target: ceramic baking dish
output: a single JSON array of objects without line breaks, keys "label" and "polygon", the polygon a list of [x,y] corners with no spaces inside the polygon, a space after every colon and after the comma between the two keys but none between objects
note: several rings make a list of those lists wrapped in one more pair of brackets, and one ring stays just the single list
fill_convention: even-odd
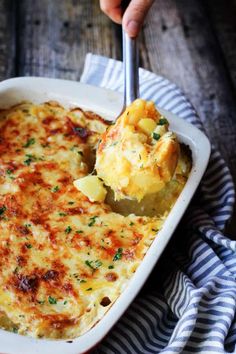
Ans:
[{"label": "ceramic baking dish", "polygon": [[[60,340],[54,340],[34,339],[5,331],[0,329],[0,353],[15,354],[75,354],[84,353],[99,343],[117,321],[127,308],[140,290],[171,237],[190,201],[202,177],[207,165],[210,154],[210,145],[206,136],[196,128],[173,114],[160,109],[160,111],[169,119],[171,129],[176,133],[180,141],[188,145],[192,151],[193,165],[189,178],[181,194],[166,220],[163,227],[158,236],[152,244],[138,269],[130,281],[127,287],[104,317],[91,329],[88,332],[72,341]],[[67,107],[77,106],[94,111],[106,118],[112,119],[120,112],[122,105],[122,95],[112,91],[82,84],[76,82],[54,79],[26,77],[7,80],[0,83],[0,108],[5,108],[25,100],[40,103],[53,99]]]}]

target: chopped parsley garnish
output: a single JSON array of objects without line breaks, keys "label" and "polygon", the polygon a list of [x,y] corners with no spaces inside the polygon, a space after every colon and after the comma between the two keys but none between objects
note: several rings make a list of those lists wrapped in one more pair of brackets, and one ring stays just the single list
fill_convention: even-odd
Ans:
[{"label": "chopped parsley garnish", "polygon": [[71,201],[68,202],[69,205],[72,205],[76,202]]},{"label": "chopped parsley garnish", "polygon": [[26,246],[29,250],[30,249],[33,247],[31,244],[26,244]]},{"label": "chopped parsley garnish", "polygon": [[97,217],[98,219],[98,216],[94,216],[89,219],[90,221],[88,224],[89,227],[93,226],[95,224],[96,220]]},{"label": "chopped parsley garnish", "polygon": [[68,301],[65,300],[63,303],[65,305],[66,305]]},{"label": "chopped parsley garnish", "polygon": [[118,250],[115,255],[114,254],[113,261],[121,260],[120,259],[122,258],[123,248],[118,248]]},{"label": "chopped parsley garnish", "polygon": [[51,190],[53,193],[54,193],[58,191],[59,191],[59,186],[54,186],[56,187],[52,187]]},{"label": "chopped parsley garnish", "polygon": [[76,233],[79,234],[83,233],[83,231],[81,230],[76,230]]},{"label": "chopped parsley garnish", "polygon": [[14,326],[12,330],[13,332],[14,333],[18,333],[18,329],[15,327]]},{"label": "chopped parsley garnish", "polygon": [[158,141],[160,138],[161,137],[160,134],[153,132],[152,136],[154,137],[152,138]]},{"label": "chopped parsley garnish", "polygon": [[35,162],[36,161],[36,157],[35,156],[30,154],[26,154],[27,159],[24,161],[24,164],[28,166],[32,163],[30,162]]},{"label": "chopped parsley garnish", "polygon": [[65,233],[68,234],[72,231],[72,228],[69,226],[67,226],[66,230],[65,228]]},{"label": "chopped parsley garnish", "polygon": [[92,287],[91,287],[87,289],[85,290],[87,291],[91,291],[92,289]]},{"label": "chopped parsley garnish", "polygon": [[92,265],[92,261],[86,260],[85,263],[87,266],[94,270],[94,267]]},{"label": "chopped parsley garnish", "polygon": [[63,217],[67,215],[67,214],[63,212],[60,212],[58,213],[60,217],[61,215]]},{"label": "chopped parsley garnish", "polygon": [[102,265],[102,262],[100,260],[92,261],[86,260],[85,263],[87,266],[93,270],[93,272]]},{"label": "chopped parsley garnish", "polygon": [[0,206],[0,215],[3,215],[7,208],[6,208],[4,204],[1,208]]},{"label": "chopped parsley garnish", "polygon": [[168,124],[168,122],[166,118],[160,118],[159,123],[158,121],[158,125],[164,125]]},{"label": "chopped parsley garnish", "polygon": [[29,227],[31,227],[31,224],[30,223],[27,223],[23,225],[28,228]]},{"label": "chopped parsley garnish", "polygon": [[134,224],[134,222],[130,222],[129,226],[133,226]]},{"label": "chopped parsley garnish", "polygon": [[34,144],[35,144],[35,139],[33,138],[29,138],[25,144],[22,146],[26,148]]},{"label": "chopped parsley garnish", "polygon": [[12,174],[12,170],[11,169],[7,169],[6,172],[6,174],[11,175]]},{"label": "chopped parsley garnish", "polygon": [[113,265],[109,265],[108,268],[109,269],[114,269],[114,266]]},{"label": "chopped parsley garnish", "polygon": [[57,304],[57,301],[54,297],[50,296],[48,298],[48,302],[51,304]]},{"label": "chopped parsley garnish", "polygon": [[79,278],[79,274],[78,273],[74,273],[73,275],[76,280],[80,283],[86,283],[86,280],[82,279]]}]

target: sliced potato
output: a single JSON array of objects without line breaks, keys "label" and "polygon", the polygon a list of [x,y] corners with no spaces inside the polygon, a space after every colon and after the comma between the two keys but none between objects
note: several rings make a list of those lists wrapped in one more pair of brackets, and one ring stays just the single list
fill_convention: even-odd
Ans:
[{"label": "sliced potato", "polygon": [[86,196],[88,197],[90,201],[95,202],[103,202],[105,199],[107,192],[104,186],[102,181],[96,176],[95,176],[90,175],[85,177],[78,179],[73,182],[74,186]]},{"label": "sliced potato", "polygon": [[149,118],[142,118],[138,123],[138,125],[137,123],[139,129],[141,129],[141,131],[148,135],[152,135],[151,134],[154,130],[156,127],[156,123],[153,119]]}]

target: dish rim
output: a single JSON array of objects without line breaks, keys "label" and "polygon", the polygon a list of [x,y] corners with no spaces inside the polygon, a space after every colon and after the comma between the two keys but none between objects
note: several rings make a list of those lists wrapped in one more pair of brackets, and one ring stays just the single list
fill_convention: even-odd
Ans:
[{"label": "dish rim", "polygon": [[[158,107],[161,113],[166,116],[170,123],[170,127],[177,135],[180,140],[189,146],[192,152],[193,162],[192,170],[184,188],[164,223],[159,235],[155,238],[142,261],[137,270],[130,280],[126,288],[108,311],[90,330],[81,336],[73,339],[71,343],[67,340],[36,339],[13,333],[0,329],[0,351],[9,354],[37,354],[41,353],[48,354],[55,352],[58,354],[76,354],[83,353],[91,349],[100,342],[119,319],[131,303],[147,279],[150,273],[164,250],[195,192],[206,169],[210,155],[210,143],[208,139],[199,129],[183,120],[172,113]],[[64,106],[76,106],[93,111],[106,118],[112,117],[116,117],[122,108],[122,94],[106,89],[68,80],[34,77],[21,77],[6,80],[0,83],[0,109],[18,103],[27,99],[36,103],[48,101],[52,99],[56,100]]]}]

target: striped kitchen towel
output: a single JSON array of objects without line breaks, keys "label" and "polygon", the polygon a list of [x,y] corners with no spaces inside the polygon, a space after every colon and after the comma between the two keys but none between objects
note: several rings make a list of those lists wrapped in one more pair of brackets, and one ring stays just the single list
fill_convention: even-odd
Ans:
[{"label": "striped kitchen towel", "polygon": [[[151,290],[141,293],[109,334],[94,352],[108,354],[138,353],[142,354],[167,353],[236,353],[236,243],[225,236],[223,232],[227,220],[231,217],[234,201],[234,188],[229,170],[219,154],[213,147],[209,165],[197,193],[186,214],[184,224],[179,229],[180,237],[171,251],[172,266],[171,270],[167,271],[164,284],[160,287],[155,287],[159,282],[160,274],[154,274],[154,285]],[[174,113],[203,130],[202,124],[190,103],[176,85],[163,78],[140,68],[140,89],[142,98],[152,100],[159,106]],[[119,91],[123,91],[122,68],[122,63],[114,60],[99,56],[88,54],[86,60],[83,74],[81,78],[82,82]]]}]

